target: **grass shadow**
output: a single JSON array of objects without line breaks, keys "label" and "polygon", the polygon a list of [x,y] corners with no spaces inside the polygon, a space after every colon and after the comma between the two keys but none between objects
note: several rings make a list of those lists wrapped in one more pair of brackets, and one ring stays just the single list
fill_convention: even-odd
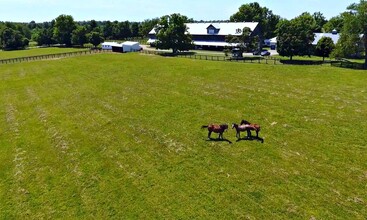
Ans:
[{"label": "grass shadow", "polygon": [[212,138],[208,139],[205,141],[215,142],[229,142],[227,143],[232,144],[232,142],[230,140],[226,139]]},{"label": "grass shadow", "polygon": [[260,142],[263,143],[264,143],[264,139],[260,137],[252,136],[248,137],[246,137],[237,139],[236,142],[243,141],[255,141],[255,140]]}]

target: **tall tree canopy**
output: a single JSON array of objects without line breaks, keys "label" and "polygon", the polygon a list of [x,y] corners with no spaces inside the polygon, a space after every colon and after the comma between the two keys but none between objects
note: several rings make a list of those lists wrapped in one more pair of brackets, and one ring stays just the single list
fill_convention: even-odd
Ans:
[{"label": "tall tree canopy", "polygon": [[344,20],[344,13],[341,14],[337,16],[333,17],[324,24],[323,28],[325,32],[329,33],[333,31],[334,30],[338,31],[336,32],[341,32],[342,28],[343,30]]},{"label": "tall tree canopy", "polygon": [[57,41],[57,42],[61,44],[65,44],[67,46],[71,46],[72,44],[71,39],[72,33],[76,27],[76,23],[74,21],[73,17],[69,15],[60,15],[55,19],[54,32],[54,37]]},{"label": "tall tree canopy", "polygon": [[316,23],[315,26],[314,32],[323,32],[323,27],[327,22],[326,18],[325,18],[321,12],[316,12],[312,15]]},{"label": "tall tree canopy", "polygon": [[170,15],[162,16],[159,22],[155,29],[157,36],[157,48],[162,49],[172,49],[174,54],[180,51],[184,51],[193,48],[191,35],[187,34],[187,27],[185,23],[188,21],[188,17],[178,14],[174,14]]},{"label": "tall tree canopy", "polygon": [[[343,29],[342,34],[342,35],[346,35],[350,36],[351,40],[356,39],[356,45],[360,42],[360,35],[358,34],[363,34],[362,41],[361,41],[363,48],[364,46],[365,60],[365,68],[367,68],[367,1],[363,0],[359,0],[361,1],[359,3],[355,3],[349,6],[348,8],[351,12],[351,16],[346,20],[345,24],[346,28]],[[357,32],[358,30],[358,33],[354,33]],[[356,38],[358,36],[357,40]]]},{"label": "tall tree canopy", "polygon": [[296,55],[303,56],[307,55],[311,55],[312,51],[312,43],[314,40],[314,35],[313,31],[315,27],[315,21],[313,17],[308,13],[303,13],[303,14],[289,21],[287,20],[283,20],[279,23],[277,31],[278,35],[277,40],[277,50],[281,56],[288,56],[292,61],[292,57]]},{"label": "tall tree canopy", "polygon": [[239,11],[234,14],[230,17],[230,21],[233,22],[259,22],[263,35],[262,37],[266,39],[269,39],[276,36],[275,32],[276,28],[277,25],[280,20],[280,16],[276,15],[274,15],[272,11],[265,7],[261,7],[256,1],[255,3],[243,4],[245,5],[240,6]]}]

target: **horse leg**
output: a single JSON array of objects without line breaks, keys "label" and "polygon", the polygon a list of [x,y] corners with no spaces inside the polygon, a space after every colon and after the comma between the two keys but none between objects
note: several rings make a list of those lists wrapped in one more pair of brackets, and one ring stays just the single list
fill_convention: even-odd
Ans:
[{"label": "horse leg", "polygon": [[208,139],[212,139],[210,137],[212,132],[213,131],[209,131],[208,134]]},{"label": "horse leg", "polygon": [[256,131],[256,136],[258,139],[258,135],[259,131],[257,129]]},{"label": "horse leg", "polygon": [[237,135],[237,139],[240,139],[240,131],[238,131],[236,137]]},{"label": "horse leg", "polygon": [[248,128],[246,131],[247,131],[247,138],[250,138],[251,136],[251,132]]},{"label": "horse leg", "polygon": [[223,133],[220,132],[218,138],[219,139],[223,139]]}]

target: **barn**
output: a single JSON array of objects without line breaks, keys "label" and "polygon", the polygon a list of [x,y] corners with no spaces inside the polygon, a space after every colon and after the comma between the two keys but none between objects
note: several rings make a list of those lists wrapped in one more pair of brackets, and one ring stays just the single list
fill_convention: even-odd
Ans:
[{"label": "barn", "polygon": [[[260,27],[257,22],[225,22],[219,23],[213,22],[211,23],[186,23],[187,29],[188,27],[187,33],[191,35],[193,40],[193,44],[198,48],[209,49],[222,49],[227,46],[237,46],[227,43],[225,40],[226,36],[231,35],[237,36],[242,34],[242,30],[246,27],[252,31],[251,35],[254,36],[260,35]],[[149,37],[148,44],[153,45],[156,41],[156,33],[154,27],[149,33]]]},{"label": "barn", "polygon": [[127,42],[125,42],[121,44],[123,49],[123,52],[133,52],[140,51],[142,48],[139,43],[140,42],[125,41]]}]

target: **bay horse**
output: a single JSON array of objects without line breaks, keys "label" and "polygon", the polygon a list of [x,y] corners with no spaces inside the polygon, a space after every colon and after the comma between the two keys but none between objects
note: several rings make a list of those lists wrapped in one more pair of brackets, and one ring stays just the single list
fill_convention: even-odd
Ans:
[{"label": "bay horse", "polygon": [[260,129],[260,125],[251,123],[245,120],[242,120],[240,125],[243,126],[247,127],[246,128],[247,133],[247,137],[251,137],[252,136],[251,134],[251,130],[254,130],[256,133],[256,138],[258,138],[258,132],[259,134],[261,127]]},{"label": "bay horse", "polygon": [[226,124],[219,124],[221,125],[215,124],[211,124],[207,125],[204,125],[201,127],[202,129],[207,128],[208,130],[208,139],[211,139],[211,137],[210,137],[212,132],[217,133],[219,134],[218,139],[222,139],[223,141],[223,135],[224,131],[228,129],[228,125]]}]

